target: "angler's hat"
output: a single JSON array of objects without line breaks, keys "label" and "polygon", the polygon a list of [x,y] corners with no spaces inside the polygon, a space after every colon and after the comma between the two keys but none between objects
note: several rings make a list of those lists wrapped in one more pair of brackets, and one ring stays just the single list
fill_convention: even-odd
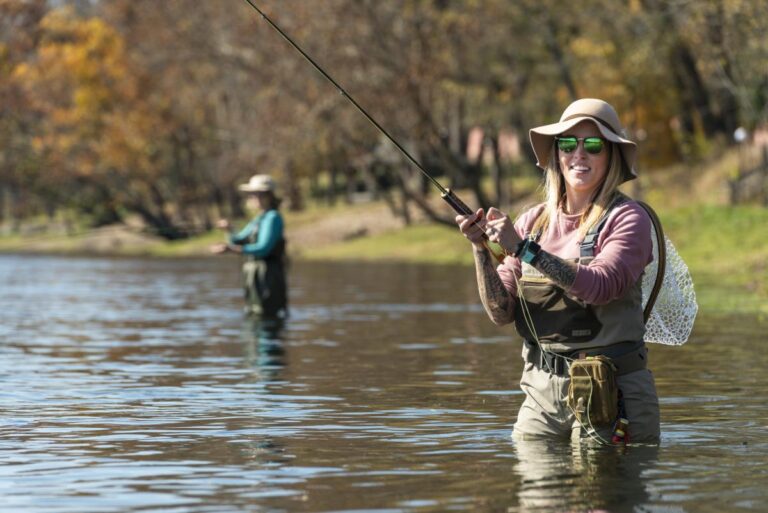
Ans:
[{"label": "angler's hat", "polygon": [[569,105],[563,113],[559,122],[530,129],[529,135],[532,146],[537,159],[537,166],[544,169],[548,163],[555,136],[564,133],[582,121],[587,120],[593,121],[605,139],[617,144],[621,152],[626,168],[622,181],[626,181],[636,178],[637,174],[635,167],[636,153],[636,144],[624,137],[625,133],[615,109],[605,101],[597,99],[579,99]]},{"label": "angler's hat", "polygon": [[258,174],[251,177],[248,183],[239,185],[238,190],[246,193],[269,192],[274,192],[276,188],[275,181],[268,175],[262,174]]}]

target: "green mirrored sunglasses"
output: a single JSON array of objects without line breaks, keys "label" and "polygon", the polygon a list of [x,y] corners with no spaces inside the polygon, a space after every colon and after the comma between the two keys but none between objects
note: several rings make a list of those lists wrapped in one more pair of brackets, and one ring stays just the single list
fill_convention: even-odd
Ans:
[{"label": "green mirrored sunglasses", "polygon": [[603,149],[605,145],[605,140],[600,137],[594,137],[578,138],[574,136],[560,136],[555,137],[559,150],[565,153],[571,153],[577,149],[579,141],[582,141],[586,152],[592,154],[599,154]]}]

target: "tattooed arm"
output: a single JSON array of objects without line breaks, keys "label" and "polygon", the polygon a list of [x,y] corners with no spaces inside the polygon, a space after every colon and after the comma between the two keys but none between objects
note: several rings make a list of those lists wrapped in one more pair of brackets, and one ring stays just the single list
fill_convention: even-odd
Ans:
[{"label": "tattooed arm", "polygon": [[514,318],[514,309],[515,301],[513,297],[503,284],[495,267],[495,260],[487,249],[483,246],[473,245],[473,249],[479,293],[483,305],[490,319],[498,326],[512,322]]},{"label": "tattooed arm", "polygon": [[465,237],[472,243],[479,293],[483,305],[490,319],[497,325],[502,325],[513,321],[515,302],[514,296],[504,284],[496,268],[497,263],[487,248],[484,241],[484,229],[488,229],[488,239],[498,243],[503,241],[499,240],[503,235],[508,248],[513,246],[519,238],[506,215],[491,207],[486,220],[483,209],[479,209],[475,214],[467,216],[459,215],[455,219]]},{"label": "tattooed arm", "polygon": [[534,262],[533,267],[539,271],[565,290],[569,290],[576,280],[577,270],[577,264],[562,259],[545,251],[540,250],[537,257]]}]

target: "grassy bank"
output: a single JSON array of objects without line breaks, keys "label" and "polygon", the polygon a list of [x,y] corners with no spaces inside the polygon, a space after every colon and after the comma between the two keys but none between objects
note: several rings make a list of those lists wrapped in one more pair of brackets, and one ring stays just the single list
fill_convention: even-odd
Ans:
[{"label": "grassy bank", "polygon": [[726,207],[722,206],[698,205],[661,213],[662,220],[671,239],[689,267],[695,283],[700,305],[707,311],[756,310],[768,315],[768,241],[765,237],[765,227],[768,223],[768,209],[755,206]]},{"label": "grassy bank", "polygon": [[[768,243],[764,235],[764,227],[768,225],[768,209],[756,206],[733,207],[709,205],[700,205],[672,209],[656,208],[667,234],[687,264],[694,280],[698,301],[703,310],[714,312],[739,311],[743,310],[768,312]],[[428,263],[457,263],[471,265],[472,257],[468,242],[453,228],[434,225],[417,225],[378,235],[305,250],[303,257],[308,259],[363,260],[395,260]]]},{"label": "grassy bank", "polygon": [[442,264],[465,264],[470,265],[473,261],[469,243],[461,235],[456,228],[431,224],[429,225],[415,225],[369,237],[355,239],[313,248],[303,248],[301,257],[305,259],[338,260],[358,260],[375,261],[379,260]]}]

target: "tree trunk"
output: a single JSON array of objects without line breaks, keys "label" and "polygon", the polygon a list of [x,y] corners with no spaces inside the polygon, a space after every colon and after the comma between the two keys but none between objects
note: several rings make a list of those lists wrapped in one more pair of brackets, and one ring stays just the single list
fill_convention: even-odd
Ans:
[{"label": "tree trunk", "polygon": [[288,201],[288,209],[293,212],[300,211],[304,209],[303,199],[296,175],[295,163],[293,161],[289,161],[285,167],[286,189],[286,193]]},{"label": "tree trunk", "polygon": [[338,170],[337,165],[334,160],[331,164],[329,172],[330,172],[330,182],[328,188],[326,192],[327,198],[327,202],[329,206],[334,206],[336,202],[336,190],[338,178]]},{"label": "tree trunk", "polygon": [[547,47],[558,68],[562,82],[565,86],[572,100],[576,100],[579,97],[573,74],[568,63],[562,46],[559,40],[559,29],[555,20],[549,12],[545,12],[544,34]]},{"label": "tree trunk", "polygon": [[[126,205],[130,210],[140,215],[147,225],[152,229],[155,234],[168,240],[176,240],[185,238],[189,235],[175,225],[169,217],[165,214],[164,210],[165,200],[160,192],[154,184],[149,186],[150,203],[145,203],[134,201]],[[152,205],[153,209],[148,205]]]},{"label": "tree trunk", "polygon": [[711,44],[717,55],[717,61],[721,63],[720,70],[722,76],[721,81],[716,87],[714,93],[718,107],[716,129],[731,137],[740,124],[740,105],[733,88],[737,81],[734,75],[731,55],[725,41],[725,36],[723,32],[723,21],[725,17],[723,2],[717,2],[715,13],[709,17],[707,25]]},{"label": "tree trunk", "polygon": [[688,134],[694,134],[696,130],[696,115],[701,121],[701,126],[705,135],[713,135],[717,130],[716,122],[711,109],[710,95],[697,68],[695,59],[689,47],[683,41],[677,40],[673,46],[670,57],[670,63],[682,104],[681,117],[684,131]]},{"label": "tree trunk", "polygon": [[501,161],[501,157],[499,145],[499,132],[488,133],[488,140],[493,157],[492,172],[492,178],[494,189],[495,205],[499,206],[506,203],[507,198],[504,189],[504,180],[503,165]]}]

